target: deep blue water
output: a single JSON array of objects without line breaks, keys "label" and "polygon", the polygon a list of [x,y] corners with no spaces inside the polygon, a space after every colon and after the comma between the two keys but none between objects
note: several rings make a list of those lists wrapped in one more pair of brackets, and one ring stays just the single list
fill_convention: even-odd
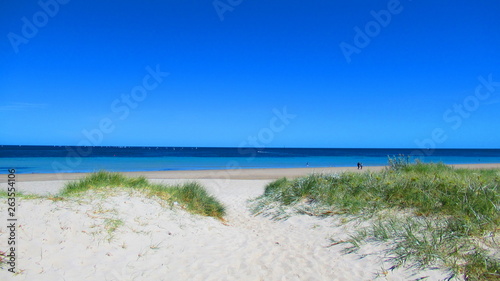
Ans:
[{"label": "deep blue water", "polygon": [[500,149],[444,149],[428,150],[406,149],[349,149],[295,148],[243,148],[169,147],[84,147],[62,146],[0,146],[0,173],[5,173],[10,168],[15,168],[17,173],[89,172],[105,169],[111,171],[150,171],[173,170],[221,169],[250,168],[282,168],[315,167],[354,166],[360,161],[366,166],[387,165],[387,155],[410,155],[412,159],[419,159],[424,162],[442,162],[449,164],[500,163]]}]

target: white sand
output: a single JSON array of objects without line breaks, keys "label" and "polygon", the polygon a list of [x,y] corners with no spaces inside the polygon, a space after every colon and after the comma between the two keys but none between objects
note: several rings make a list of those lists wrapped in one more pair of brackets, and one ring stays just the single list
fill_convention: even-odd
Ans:
[{"label": "white sand", "polygon": [[[358,254],[343,254],[341,245],[329,247],[331,238],[344,239],[351,230],[349,224],[342,225],[335,217],[323,219],[301,215],[293,217],[285,221],[274,221],[262,216],[252,216],[248,210],[246,200],[260,196],[269,180],[218,180],[202,179],[198,181],[227,206],[227,223],[211,218],[192,215],[177,207],[172,208],[161,201],[146,198],[137,193],[132,195],[124,191],[118,191],[108,197],[96,194],[82,198],[62,201],[53,201],[46,199],[20,199],[18,210],[19,228],[17,233],[18,249],[17,271],[21,273],[15,276],[5,270],[0,270],[0,280],[264,280],[414,280],[428,275],[428,280],[439,280],[445,277],[443,270],[435,270],[416,273],[400,269],[390,272],[383,271],[391,266],[374,246],[363,247]],[[19,188],[26,192],[46,194],[55,192],[63,186],[63,181],[19,183]],[[2,203],[0,209],[2,222],[0,229],[0,250],[7,250],[7,205]],[[124,222],[115,231],[107,232],[116,220]],[[167,183],[179,182],[184,180],[165,179],[152,181]]]}]

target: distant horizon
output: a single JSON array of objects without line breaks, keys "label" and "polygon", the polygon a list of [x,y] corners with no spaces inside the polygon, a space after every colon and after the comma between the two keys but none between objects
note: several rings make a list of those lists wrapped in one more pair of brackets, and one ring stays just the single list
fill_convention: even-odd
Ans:
[{"label": "distant horizon", "polygon": [[348,147],[290,147],[286,146],[282,147],[276,147],[272,146],[266,147],[240,146],[159,146],[123,145],[105,145],[89,146],[67,145],[46,145],[24,144],[19,145],[17,144],[0,144],[1,147],[7,146],[20,147],[18,146],[49,147],[98,147],[131,148],[157,148],[155,147],[162,148],[243,148],[247,149],[251,148],[260,149],[380,149],[395,150],[399,149],[404,150],[459,150],[500,150],[500,148],[470,148],[466,147],[456,148],[425,148],[425,149],[414,147]]}]

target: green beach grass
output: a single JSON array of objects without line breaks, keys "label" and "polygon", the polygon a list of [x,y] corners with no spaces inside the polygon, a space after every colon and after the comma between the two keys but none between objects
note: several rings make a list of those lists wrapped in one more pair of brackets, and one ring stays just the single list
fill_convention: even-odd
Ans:
[{"label": "green beach grass", "polygon": [[351,246],[345,249],[349,252],[355,251],[365,242],[376,242],[389,244],[389,252],[395,268],[401,266],[424,268],[438,264],[451,269],[451,276],[462,276],[467,280],[500,280],[500,248],[496,237],[499,233],[500,213],[500,169],[457,169],[441,164],[410,163],[407,157],[389,157],[389,168],[379,172],[347,172],[333,175],[315,174],[292,180],[283,178],[268,184],[264,194],[253,202],[253,213],[265,213],[268,209],[303,207],[304,204],[318,206],[320,211],[306,213],[322,216],[340,214],[372,221],[371,227],[361,229],[347,241],[336,241],[332,239],[332,244],[345,243]]},{"label": "green beach grass", "polygon": [[[115,189],[120,188],[140,191],[148,196],[159,198],[173,205],[175,202],[188,211],[194,214],[213,217],[222,220],[225,213],[225,208],[222,203],[208,193],[203,186],[196,182],[189,182],[178,185],[169,185],[155,184],[151,183],[144,177],[129,178],[119,173],[114,173],[105,171],[101,171],[89,175],[79,180],[70,182],[66,184],[63,190],[54,196],[43,196],[39,195],[25,194],[19,192],[15,193],[18,198],[31,199],[46,199],[54,201],[64,200],[71,196],[77,196],[89,191],[103,191],[104,197],[106,189]],[[7,198],[7,192],[0,190],[0,198]],[[119,225],[119,222],[110,222],[111,225]],[[117,227],[109,227],[113,229]]]},{"label": "green beach grass", "polygon": [[[127,189],[140,192],[151,198],[155,197],[174,205],[174,201],[189,212],[205,216],[210,216],[222,220],[225,213],[225,207],[214,197],[208,194],[206,190],[198,183],[194,182],[190,182],[179,185],[169,185],[153,184],[149,182],[144,177],[130,178],[118,173],[114,173],[103,171],[99,171],[79,180],[67,183],[62,191],[58,194],[54,196],[46,196],[16,193],[16,198],[31,199],[42,199],[56,201],[61,201],[66,200],[70,197],[81,196],[88,192],[94,191],[105,199],[109,195],[113,193],[109,190]],[[112,240],[114,232],[125,223],[120,219],[111,217],[104,219],[104,228],[108,235],[108,241]],[[0,270],[6,264],[7,260],[6,253],[0,250]],[[8,193],[0,190],[0,198],[8,198]],[[103,212],[108,212],[111,210],[103,210]]]},{"label": "green beach grass", "polygon": [[194,182],[190,182],[173,186],[149,183],[145,177],[130,178],[118,173],[114,173],[103,171],[99,171],[79,180],[66,184],[65,188],[60,192],[59,197],[63,198],[69,196],[81,194],[90,190],[102,190],[108,188],[127,188],[140,191],[151,197],[157,197],[166,201],[172,204],[176,202],[192,213],[222,219],[225,214],[225,207],[214,197],[208,194],[206,190],[198,183]]}]

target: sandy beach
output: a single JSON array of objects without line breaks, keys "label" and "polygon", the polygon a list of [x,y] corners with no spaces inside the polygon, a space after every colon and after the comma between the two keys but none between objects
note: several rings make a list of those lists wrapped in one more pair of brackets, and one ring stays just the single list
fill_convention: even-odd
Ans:
[{"label": "sandy beach", "polygon": [[[336,217],[321,218],[304,215],[297,215],[285,220],[276,221],[266,217],[251,215],[247,201],[262,194],[266,185],[274,179],[285,176],[291,178],[313,173],[326,173],[359,170],[350,168],[299,169],[266,169],[223,171],[181,171],[124,173],[131,176],[144,175],[153,182],[168,184],[196,180],[227,207],[225,221],[191,214],[176,206],[171,207],[160,200],[148,198],[137,192],[118,189],[110,194],[89,193],[84,196],[62,200],[18,198],[17,219],[18,217],[16,276],[4,270],[0,270],[0,280],[415,280],[426,276],[428,280],[442,280],[448,272],[440,269],[417,271],[402,269],[386,270],[391,266],[383,252],[383,245],[363,247],[359,253],[345,254],[342,245],[331,245],[330,237],[338,240],[347,239],[354,226]],[[67,181],[83,177],[85,174],[18,174],[17,179],[17,190],[27,194],[49,195],[58,193]],[[0,251],[8,250],[7,204],[0,205],[3,222],[0,228]],[[496,168],[499,164],[466,165],[467,168]],[[362,171],[382,169],[384,167],[367,167]]]},{"label": "sandy beach", "polygon": [[[356,166],[351,167],[335,167],[313,168],[283,168],[261,169],[244,169],[222,170],[184,170],[160,171],[123,172],[123,174],[133,177],[143,176],[149,179],[234,179],[257,180],[269,180],[278,179],[284,177],[291,178],[295,178],[313,173],[337,173],[347,171],[355,172],[370,171],[378,171],[384,169],[386,166],[365,166],[362,170],[358,170]],[[19,174],[18,176],[22,182],[41,181],[73,180],[85,177],[88,173],[42,173],[38,174]],[[453,166],[459,168],[477,169],[482,168],[500,168],[500,164],[458,164]],[[6,177],[0,177],[0,183],[8,182]]]}]

